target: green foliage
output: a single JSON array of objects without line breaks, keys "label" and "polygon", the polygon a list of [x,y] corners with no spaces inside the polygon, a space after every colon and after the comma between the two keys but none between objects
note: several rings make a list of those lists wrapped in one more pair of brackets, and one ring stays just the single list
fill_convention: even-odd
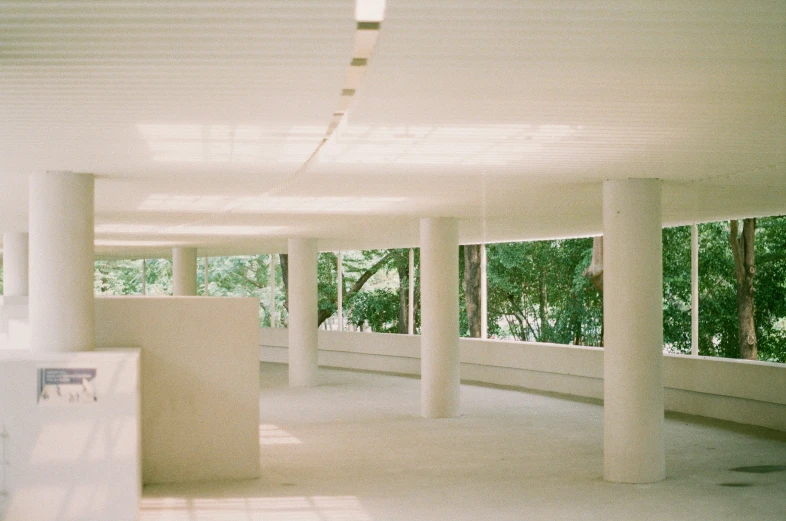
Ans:
[{"label": "green foliage", "polygon": [[[209,258],[208,267],[208,295],[216,296],[253,297],[259,299],[260,324],[267,327],[271,326],[270,293],[270,255],[214,257]],[[285,293],[281,277],[280,266],[276,265],[275,312],[285,320],[286,315],[284,308]],[[198,269],[198,294],[204,293],[204,269]],[[199,267],[203,267],[204,260],[200,259]]]},{"label": "green foliage", "polygon": [[786,362],[786,216],[758,219],[755,249],[757,270],[754,280],[755,288],[755,319],[757,327],[758,347],[759,360]]},{"label": "green foliage", "polygon": [[[519,243],[492,244],[487,246],[489,337],[569,344],[600,345],[602,338],[602,296],[582,274],[591,262],[592,239],[577,239]],[[408,249],[351,251],[343,253],[344,308],[348,322],[357,327],[368,325],[373,332],[399,332],[399,306],[408,289]],[[738,357],[736,287],[727,221],[699,225],[700,330],[699,354],[709,356]],[[756,236],[755,316],[760,360],[786,362],[786,217],[758,218]],[[690,226],[663,229],[663,320],[665,348],[673,352],[690,353],[691,335]],[[217,296],[250,296],[260,298],[260,324],[270,326],[269,255],[234,257],[214,257],[209,260],[209,294]],[[114,295],[140,294],[142,290],[142,262],[138,260],[96,261],[94,282],[96,293]],[[318,256],[318,303],[321,314],[330,317],[337,312],[337,255],[328,251]],[[153,295],[172,294],[172,262],[165,259],[147,259],[146,294]],[[286,326],[285,293],[281,270],[277,266],[275,311]],[[465,299],[462,286],[463,258],[460,253],[460,333],[468,334]],[[416,333],[420,326],[419,250],[415,249]],[[198,292],[204,292],[202,263],[198,271]]]},{"label": "green foliage", "polygon": [[592,239],[564,240],[493,244],[487,246],[488,308],[489,336],[512,337],[518,340],[569,344],[600,345],[602,332],[602,296],[582,274],[591,261]]},{"label": "green foliage", "polygon": [[736,283],[734,273],[734,263],[729,240],[729,222],[714,222],[699,225],[699,354],[705,356],[718,356],[730,358],[739,358],[739,350],[737,330]]},{"label": "green foliage", "polygon": [[133,260],[112,260],[110,261],[96,261],[94,273],[94,287],[96,294],[113,295],[121,295],[140,294],[142,279],[141,261]]},{"label": "green foliage", "polygon": [[[699,355],[739,358],[735,268],[729,240],[729,223],[725,221],[699,224]],[[756,274],[754,280],[755,323],[758,342],[759,360],[786,362],[786,261],[786,217],[758,218],[755,243]],[[663,230],[664,303],[664,345],[673,352],[689,353],[691,340],[690,297],[690,226]]]},{"label": "green foliage", "polygon": [[663,249],[662,261],[663,265],[663,325],[664,345],[668,351],[678,353],[691,353],[691,226],[686,226],[663,229],[662,233]]},{"label": "green foliage", "polygon": [[172,262],[168,259],[146,259],[146,295],[172,295]]},{"label": "green foliage", "polygon": [[361,291],[353,298],[348,317],[350,323],[358,327],[367,323],[372,331],[384,333],[393,333],[397,331],[399,307],[399,298],[398,293],[386,288],[377,288],[367,291]]},{"label": "green foliage", "polygon": [[[252,256],[215,257],[209,259],[208,270],[209,285],[208,292],[210,296],[226,296],[255,297],[260,299],[260,325],[270,326],[269,255]],[[130,295],[142,293],[142,260],[137,260],[95,261],[94,286],[96,294],[115,295]],[[146,259],[146,286],[145,291],[147,295],[172,295],[172,262],[167,259]],[[279,267],[276,273],[276,311],[285,321],[286,315],[283,304],[285,296]],[[197,274],[197,294],[204,295],[204,259],[199,259]]]},{"label": "green foliage", "polygon": [[[408,272],[409,249],[392,249],[390,250],[367,250],[342,252],[343,259],[344,309],[348,323],[360,328],[366,325],[374,332],[396,332],[400,330],[399,321],[399,313],[400,291],[407,291],[408,279],[399,277],[399,269],[403,268],[404,273]],[[318,269],[319,289],[319,311],[332,316],[337,310],[336,255],[332,253],[320,254],[320,261]],[[419,256],[416,249],[416,267]],[[356,291],[356,286],[362,283],[362,287]],[[416,327],[420,317],[416,315]],[[419,294],[416,289],[416,303]]]},{"label": "green foliage", "polygon": [[336,254],[332,252],[319,253],[317,274],[318,288],[318,309],[325,312],[329,316],[333,316],[337,311],[337,276],[337,263],[338,259]]}]

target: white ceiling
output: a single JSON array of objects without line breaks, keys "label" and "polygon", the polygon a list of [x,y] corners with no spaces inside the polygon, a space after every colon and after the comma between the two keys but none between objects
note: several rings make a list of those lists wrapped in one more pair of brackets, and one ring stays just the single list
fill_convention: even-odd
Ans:
[{"label": "white ceiling", "polygon": [[[323,249],[416,245],[419,216],[458,216],[463,242],[586,235],[600,232],[600,184],[606,178],[655,177],[663,179],[665,224],[786,213],[786,2],[777,1],[673,1],[389,0],[379,31],[357,30],[353,0],[272,1],[0,1],[0,229],[26,228],[27,177],[31,171],[60,170],[96,173],[96,250],[103,255],[160,255],[176,244],[196,245],[209,254],[283,251],[288,236],[317,236]],[[368,66],[350,67],[351,60],[371,49],[378,35]]]}]

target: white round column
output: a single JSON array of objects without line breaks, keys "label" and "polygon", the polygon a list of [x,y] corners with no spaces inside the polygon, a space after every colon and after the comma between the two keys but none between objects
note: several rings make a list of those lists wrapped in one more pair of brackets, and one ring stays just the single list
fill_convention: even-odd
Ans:
[{"label": "white round column", "polygon": [[318,351],[318,305],[317,266],[318,258],[317,243],[315,239],[292,238],[288,240],[288,303],[289,307],[288,334],[289,382],[290,387],[305,387],[317,385]]},{"label": "white round column", "polygon": [[609,481],[627,483],[648,483],[665,479],[665,464],[663,430],[664,412],[662,369],[663,362],[662,287],[662,244],[661,181],[654,179],[607,180],[603,186],[604,310],[604,478]]},{"label": "white round column", "polygon": [[173,249],[173,296],[195,296],[197,293],[197,249],[190,247],[177,247]]},{"label": "white round column", "polygon": [[458,222],[451,218],[426,218],[420,220],[421,268],[421,414],[427,418],[442,418],[455,417],[460,414],[459,326],[459,297]]},{"label": "white round column", "polygon": [[31,349],[39,351],[85,351],[94,349],[94,202],[94,179],[92,175],[66,172],[33,173],[30,180],[29,221],[29,316]]},{"label": "white round column", "polygon": [[29,237],[28,233],[3,233],[3,295],[7,297],[27,297],[29,292],[28,276],[29,270]]}]

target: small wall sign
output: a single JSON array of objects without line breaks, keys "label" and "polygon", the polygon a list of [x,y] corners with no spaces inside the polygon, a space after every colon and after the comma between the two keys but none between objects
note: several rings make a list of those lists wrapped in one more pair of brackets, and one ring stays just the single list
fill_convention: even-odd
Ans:
[{"label": "small wall sign", "polygon": [[97,401],[95,389],[96,368],[38,368],[38,405],[67,405],[93,403]]}]

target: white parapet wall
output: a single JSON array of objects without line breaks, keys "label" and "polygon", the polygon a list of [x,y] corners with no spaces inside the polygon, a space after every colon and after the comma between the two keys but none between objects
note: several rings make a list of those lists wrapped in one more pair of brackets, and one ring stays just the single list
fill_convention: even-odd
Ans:
[{"label": "white parapet wall", "polygon": [[174,297],[104,297],[96,299],[96,344],[102,346],[136,345],[142,347],[142,431],[143,479],[145,484],[173,482],[256,478],[260,474],[259,423],[258,300],[249,298]]},{"label": "white parapet wall", "polygon": [[0,296],[0,350],[15,349],[25,349],[29,348],[28,301],[28,297],[24,296]]},{"label": "white parapet wall", "polygon": [[137,349],[117,349],[110,352],[64,353],[34,353],[24,350],[0,352],[0,519],[7,521],[134,521],[138,518],[138,507],[141,494],[140,408],[139,391],[140,357]]},{"label": "white parapet wall", "polygon": [[[786,431],[786,364],[666,354],[664,360],[665,409],[669,411],[679,412]],[[603,400],[603,348],[494,340],[460,339],[461,381],[516,387]],[[420,336],[326,331],[319,330],[319,364],[327,366],[415,375],[420,373]],[[287,330],[282,328],[261,328],[260,333],[260,361],[287,363]]]}]

